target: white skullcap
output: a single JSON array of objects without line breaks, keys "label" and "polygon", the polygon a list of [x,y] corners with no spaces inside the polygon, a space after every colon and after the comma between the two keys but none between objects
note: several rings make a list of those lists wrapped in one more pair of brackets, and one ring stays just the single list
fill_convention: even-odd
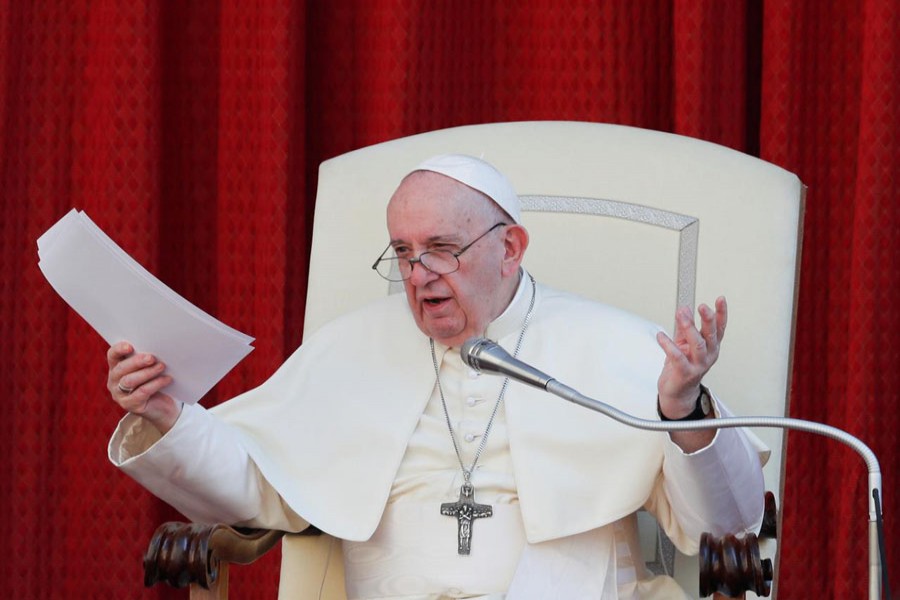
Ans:
[{"label": "white skullcap", "polygon": [[483,160],[471,156],[459,154],[446,154],[429,158],[417,166],[413,171],[430,171],[444,175],[462,183],[482,193],[490,198],[512,218],[515,223],[521,224],[521,211],[519,197],[506,177],[490,164]]}]

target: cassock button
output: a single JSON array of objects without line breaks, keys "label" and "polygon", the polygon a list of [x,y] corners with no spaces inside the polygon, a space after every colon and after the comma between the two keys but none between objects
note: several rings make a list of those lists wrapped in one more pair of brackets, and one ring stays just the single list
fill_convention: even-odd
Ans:
[{"label": "cassock button", "polygon": [[475,441],[473,440],[475,440],[477,436],[475,434],[471,433],[467,433],[464,437],[465,441],[470,443]]},{"label": "cassock button", "polygon": [[468,397],[466,402],[469,407],[474,407],[479,401],[479,399],[475,397]]}]

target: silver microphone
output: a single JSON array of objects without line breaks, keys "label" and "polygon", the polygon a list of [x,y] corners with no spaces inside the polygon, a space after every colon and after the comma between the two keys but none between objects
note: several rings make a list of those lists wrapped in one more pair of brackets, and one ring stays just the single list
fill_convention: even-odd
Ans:
[{"label": "silver microphone", "polygon": [[546,390],[548,384],[553,378],[546,374],[515,358],[496,343],[486,338],[473,338],[467,340],[462,346],[460,350],[461,357],[466,364],[476,371],[507,376],[518,381]]}]

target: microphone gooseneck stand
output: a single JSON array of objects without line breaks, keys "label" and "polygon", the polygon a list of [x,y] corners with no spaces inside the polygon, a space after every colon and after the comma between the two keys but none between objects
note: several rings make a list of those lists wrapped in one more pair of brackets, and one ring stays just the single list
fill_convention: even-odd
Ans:
[{"label": "microphone gooseneck stand", "polygon": [[502,348],[494,342],[485,338],[472,338],[463,344],[460,353],[465,363],[476,371],[506,376],[521,382],[541,389],[578,405],[603,414],[618,422],[634,428],[655,431],[679,431],[742,427],[764,427],[790,429],[818,434],[843,443],[855,450],[864,460],[868,469],[869,543],[869,600],[881,600],[882,569],[879,550],[884,554],[883,533],[879,537],[881,506],[881,473],[878,461],[872,450],[858,439],[840,429],[824,424],[792,418],[758,416],[717,418],[698,421],[670,421],[664,422],[637,418],[600,401],[588,397],[548,375],[511,356]]}]

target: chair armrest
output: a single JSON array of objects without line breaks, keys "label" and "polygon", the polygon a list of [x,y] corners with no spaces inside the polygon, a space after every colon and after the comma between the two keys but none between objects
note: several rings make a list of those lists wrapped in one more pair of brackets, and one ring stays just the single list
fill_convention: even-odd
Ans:
[{"label": "chair armrest", "polygon": [[765,495],[765,509],[759,535],[750,533],[739,539],[730,534],[718,538],[708,533],[702,533],[699,552],[700,572],[700,597],[704,598],[710,595],[728,598],[742,598],[745,591],[751,591],[762,597],[769,597],[773,575],[773,567],[771,559],[760,559],[759,539],[776,538],[777,509],[773,492],[767,491]]},{"label": "chair armrest", "polygon": [[204,525],[190,523],[168,522],[158,527],[151,540],[143,559],[144,569],[144,583],[147,588],[163,581],[179,589],[195,583],[208,590],[218,579],[221,562],[243,564],[250,564],[274,546],[286,532],[281,531],[257,529],[238,530],[224,524]]}]

